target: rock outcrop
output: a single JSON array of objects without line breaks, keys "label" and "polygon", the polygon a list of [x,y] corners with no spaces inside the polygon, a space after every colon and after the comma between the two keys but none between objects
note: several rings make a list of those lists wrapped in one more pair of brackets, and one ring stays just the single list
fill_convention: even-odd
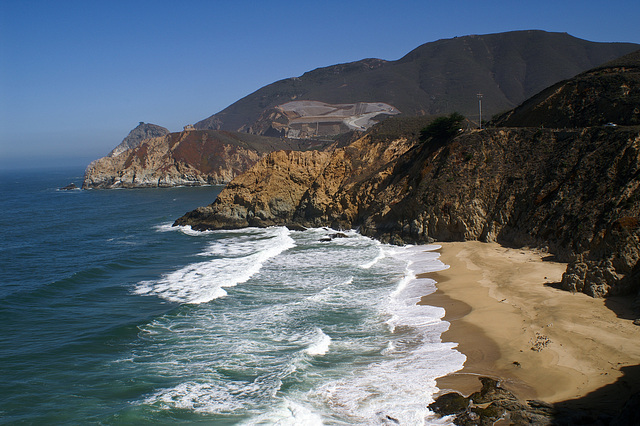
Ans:
[{"label": "rock outcrop", "polygon": [[[423,118],[398,120],[387,120],[376,127],[364,137],[344,147],[325,152],[310,151],[306,152],[273,152],[246,172],[230,182],[218,197],[214,204],[196,209],[178,220],[177,224],[190,225],[197,229],[240,228],[250,226],[288,225],[293,226],[322,226],[326,225],[347,228],[357,224],[352,220],[339,220],[344,217],[352,217],[357,213],[351,202],[334,205],[334,199],[358,182],[365,181],[376,172],[376,167],[387,166],[415,145],[419,130],[429,121]],[[392,126],[398,121],[403,122],[404,134]],[[390,133],[401,138],[389,140]],[[385,132],[389,126],[391,131]]]},{"label": "rock outcrop", "polygon": [[141,144],[144,140],[152,138],[165,136],[171,132],[168,129],[154,124],[140,122],[138,126],[131,131],[123,140],[120,144],[113,149],[108,155],[110,157],[114,157],[125,151],[135,148]]},{"label": "rock outcrop", "polygon": [[252,166],[268,152],[285,149],[323,149],[330,143],[292,141],[276,138],[222,131],[201,131],[191,130],[148,139],[143,141],[135,147],[94,161],[87,167],[83,184],[83,189],[94,188],[104,189],[115,188],[167,187],[182,185],[191,186],[211,184],[225,184]]}]

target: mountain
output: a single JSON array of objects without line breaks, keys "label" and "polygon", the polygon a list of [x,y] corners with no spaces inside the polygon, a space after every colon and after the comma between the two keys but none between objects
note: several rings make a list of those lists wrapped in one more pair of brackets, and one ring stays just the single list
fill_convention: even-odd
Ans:
[{"label": "mountain", "polygon": [[[640,287],[640,126],[601,126],[572,129],[530,128],[492,128],[460,132],[450,139],[423,138],[419,129],[428,125],[428,117],[387,119],[350,144],[325,152],[276,152],[267,156],[225,188],[213,204],[192,211],[176,221],[176,225],[189,225],[199,230],[263,226],[358,228],[362,234],[397,244],[419,242],[469,240],[494,241],[517,246],[536,246],[547,250],[569,264],[562,281],[563,288],[596,296],[637,293]],[[607,73],[620,75],[621,81],[636,57],[632,55],[623,59]],[[578,111],[583,99],[576,96],[572,109]],[[619,95],[619,87],[611,85],[608,89]],[[615,96],[604,90],[600,96]]]},{"label": "mountain", "polygon": [[141,144],[143,140],[158,137],[164,136],[170,133],[168,129],[154,124],[140,122],[138,126],[132,130],[123,140],[120,144],[113,149],[108,155],[110,157],[114,157],[125,151],[136,147]]},{"label": "mountain", "polygon": [[212,184],[224,184],[253,165],[267,153],[278,150],[323,149],[332,142],[288,140],[234,132],[206,130],[186,130],[143,140],[133,147],[94,161],[86,168],[83,185],[83,189],[135,188],[146,187],[166,187],[182,185],[190,186]]},{"label": "mountain", "polygon": [[523,126],[569,128],[594,126],[607,124],[626,125],[640,125],[640,49],[630,54],[583,73],[572,79],[560,82],[544,90],[508,113],[497,118],[495,124],[499,126],[519,127]]},{"label": "mountain", "polygon": [[478,117],[478,93],[482,93],[483,118],[512,108],[550,85],[638,49],[640,45],[629,43],[597,43],[576,38],[567,34],[530,30],[484,35],[473,35],[441,40],[424,44],[396,61],[369,59],[317,69],[300,76],[279,81],[266,86],[247,96],[214,115],[195,124],[198,129],[219,129],[265,133],[270,127],[264,123],[264,115],[270,115],[268,111],[292,101],[316,101],[331,104],[348,104],[360,102],[386,103],[406,115],[435,115],[457,111],[471,117]]}]

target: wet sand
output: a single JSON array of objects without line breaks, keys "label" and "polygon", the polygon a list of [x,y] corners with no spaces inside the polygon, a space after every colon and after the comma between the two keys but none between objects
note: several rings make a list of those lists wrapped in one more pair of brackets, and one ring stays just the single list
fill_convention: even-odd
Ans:
[{"label": "wet sand", "polygon": [[501,379],[502,385],[522,399],[538,399],[553,403],[578,398],[614,382],[622,377],[621,368],[640,364],[640,327],[633,325],[630,299],[595,299],[583,294],[575,294],[559,289],[558,285],[567,264],[555,262],[546,254],[534,250],[506,248],[496,243],[469,242],[441,243],[441,260],[451,267],[447,270],[419,275],[437,280],[438,291],[423,298],[421,303],[444,307],[446,311],[445,319],[451,323],[450,328],[442,337],[443,341],[457,342],[459,350],[467,356],[464,369],[437,380],[442,393],[452,390],[468,395],[481,387],[477,376],[487,376]]}]

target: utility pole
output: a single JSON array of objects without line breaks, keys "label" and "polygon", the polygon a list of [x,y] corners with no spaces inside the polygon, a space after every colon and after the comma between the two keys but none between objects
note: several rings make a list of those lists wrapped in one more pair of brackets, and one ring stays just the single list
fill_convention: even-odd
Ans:
[{"label": "utility pole", "polygon": [[483,95],[480,93],[477,94],[478,99],[479,109],[479,129],[482,129],[482,111],[481,100]]}]

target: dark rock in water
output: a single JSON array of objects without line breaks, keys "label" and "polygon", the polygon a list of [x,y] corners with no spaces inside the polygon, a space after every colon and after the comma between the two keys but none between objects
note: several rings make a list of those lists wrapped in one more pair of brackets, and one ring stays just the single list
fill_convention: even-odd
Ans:
[{"label": "dark rock in water", "polygon": [[293,231],[304,231],[308,229],[308,228],[305,227],[300,225],[294,224],[287,224],[286,226],[288,230]]},{"label": "dark rock in water", "polygon": [[340,232],[338,233],[334,233],[329,236],[333,239],[336,238],[347,238],[349,237],[345,234]]},{"label": "dark rock in water", "polygon": [[574,404],[560,403],[552,404],[536,400],[530,400],[525,403],[517,399],[513,393],[501,387],[500,382],[490,378],[481,377],[482,389],[467,397],[454,392],[440,396],[428,407],[434,412],[442,416],[454,415],[453,424],[466,426],[477,425],[492,425],[499,420],[506,421],[505,424],[562,425],[640,425],[640,393],[634,394],[619,412],[605,412],[599,407],[592,407],[588,404]]},{"label": "dark rock in water", "polygon": [[79,188],[73,183],[70,183],[70,184],[64,187],[60,188],[62,190],[74,190]]},{"label": "dark rock in water", "polygon": [[450,392],[439,397],[428,407],[434,412],[438,414],[444,415],[459,414],[466,410],[469,406],[470,400],[456,392]]},{"label": "dark rock in water", "polygon": [[454,393],[444,394],[428,407],[434,412],[441,415],[455,415],[454,421],[455,425],[490,425],[502,418],[508,419],[513,424],[552,424],[555,414],[555,410],[552,405],[539,401],[529,401],[526,405],[522,403],[509,391],[501,387],[499,381],[486,377],[481,377],[482,389],[467,397]]},{"label": "dark rock in water", "polygon": [[333,233],[327,236],[322,237],[319,241],[322,242],[329,242],[336,238],[348,238],[348,235],[345,234],[341,232],[337,232],[339,233]]}]

